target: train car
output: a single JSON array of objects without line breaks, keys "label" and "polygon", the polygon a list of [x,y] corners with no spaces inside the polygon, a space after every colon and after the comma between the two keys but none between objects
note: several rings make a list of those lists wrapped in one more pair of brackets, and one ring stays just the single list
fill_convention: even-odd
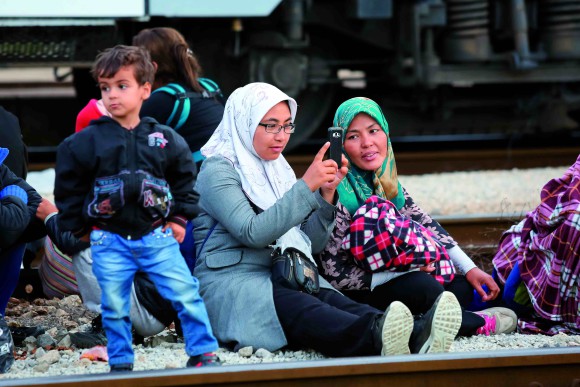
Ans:
[{"label": "train car", "polygon": [[172,26],[183,33],[202,62],[206,74],[220,83],[226,94],[247,82],[260,81],[272,83],[296,99],[300,106],[297,122],[299,129],[293,136],[289,148],[305,143],[330,122],[332,112],[345,96],[366,95],[379,100],[398,136],[453,135],[507,135],[511,133],[550,133],[571,132],[578,128],[580,101],[580,0],[211,0],[102,0],[95,2],[76,0],[20,0],[0,2],[0,67],[72,67],[77,98],[85,100],[97,92],[87,71],[98,51],[118,43],[130,43],[133,35],[143,28],[155,26]]}]

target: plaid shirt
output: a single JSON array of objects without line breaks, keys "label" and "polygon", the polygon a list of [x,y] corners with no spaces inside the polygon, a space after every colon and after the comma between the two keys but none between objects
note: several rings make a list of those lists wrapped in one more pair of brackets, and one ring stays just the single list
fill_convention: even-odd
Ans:
[{"label": "plaid shirt", "polygon": [[[330,282],[333,287],[340,290],[370,290],[373,272],[364,269],[355,263],[355,259],[349,250],[342,246],[343,239],[348,235],[352,219],[347,209],[339,202],[337,206],[336,219],[336,225],[326,246],[322,253],[317,256],[321,275]],[[448,250],[458,245],[455,241],[439,223],[434,220],[418,206],[414,202],[403,187],[405,204],[399,213],[412,220],[431,232],[438,241]]]}]

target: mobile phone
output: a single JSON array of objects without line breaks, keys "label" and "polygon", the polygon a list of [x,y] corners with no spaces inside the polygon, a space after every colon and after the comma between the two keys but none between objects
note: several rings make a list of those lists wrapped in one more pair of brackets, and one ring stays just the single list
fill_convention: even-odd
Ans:
[{"label": "mobile phone", "polygon": [[340,168],[342,164],[342,145],[343,129],[339,127],[329,127],[328,130],[328,140],[330,143],[329,154],[329,158],[333,160],[337,163],[338,168]]}]

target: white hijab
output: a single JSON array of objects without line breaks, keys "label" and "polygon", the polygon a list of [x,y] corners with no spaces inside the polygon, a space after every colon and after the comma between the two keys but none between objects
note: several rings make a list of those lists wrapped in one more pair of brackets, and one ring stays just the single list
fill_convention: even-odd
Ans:
[{"label": "white hijab", "polygon": [[[289,105],[292,120],[294,123],[297,109],[296,101],[272,85],[265,83],[251,83],[243,87],[236,89],[227,100],[222,120],[209,140],[201,149],[201,153],[207,158],[215,156],[220,156],[230,160],[241,178],[242,188],[246,194],[255,205],[264,210],[270,207],[288,191],[296,182],[295,173],[282,155],[275,160],[264,160],[259,157],[253,146],[253,139],[256,130],[265,130],[258,124],[270,109],[280,102],[287,101]],[[275,247],[279,247],[283,250],[287,247],[294,247],[303,252],[311,258],[310,239],[296,226],[278,239]]]}]

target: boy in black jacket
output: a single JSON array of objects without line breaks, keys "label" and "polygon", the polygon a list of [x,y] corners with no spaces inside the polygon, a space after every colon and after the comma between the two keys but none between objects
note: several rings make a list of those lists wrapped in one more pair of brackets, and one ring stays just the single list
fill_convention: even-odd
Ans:
[{"label": "boy in black jacket", "polygon": [[102,291],[102,319],[108,342],[107,346],[111,371],[132,370],[134,358],[131,342],[131,325],[129,317],[129,294],[135,273],[141,271],[149,275],[163,297],[171,301],[178,313],[183,329],[187,353],[190,357],[187,366],[218,365],[219,361],[213,352],[219,347],[210,326],[204,303],[199,294],[197,278],[192,277],[179,251],[179,244],[184,238],[186,221],[197,215],[197,206],[192,185],[196,170],[188,147],[183,138],[171,129],[147,117],[140,120],[139,113],[143,101],[149,97],[155,70],[148,53],[141,48],[129,46],[116,46],[99,54],[93,68],[93,75],[98,82],[106,109],[112,115],[101,117],[84,130],[69,137],[58,146],[55,187],[55,200],[60,212],[58,220],[60,229],[72,231],[75,236],[90,241],[93,260],[93,270]]}]

